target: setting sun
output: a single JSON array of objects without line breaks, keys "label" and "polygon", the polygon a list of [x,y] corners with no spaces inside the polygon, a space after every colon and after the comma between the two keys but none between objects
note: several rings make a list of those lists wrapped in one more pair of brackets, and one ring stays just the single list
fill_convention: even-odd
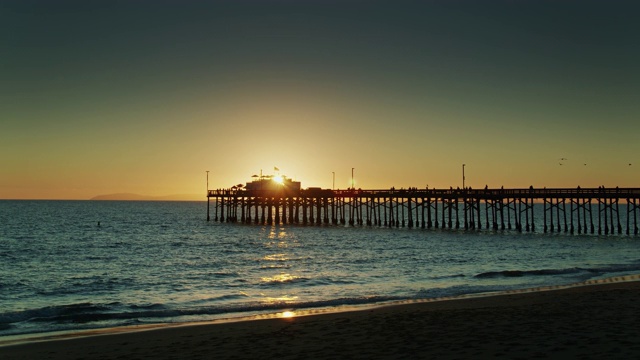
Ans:
[{"label": "setting sun", "polygon": [[284,179],[281,175],[277,175],[273,177],[273,181],[279,184],[283,184],[284,183]]}]

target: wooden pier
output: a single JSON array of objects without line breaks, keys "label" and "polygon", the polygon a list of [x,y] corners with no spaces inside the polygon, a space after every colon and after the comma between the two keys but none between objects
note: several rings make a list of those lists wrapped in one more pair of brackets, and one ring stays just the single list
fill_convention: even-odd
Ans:
[{"label": "wooden pier", "polygon": [[532,188],[516,189],[435,189],[341,190],[332,190],[316,188],[272,190],[238,186],[227,189],[207,190],[207,213],[210,220],[210,199],[213,204],[212,214],[215,221],[225,222],[269,225],[280,224],[360,226],[456,229],[473,230],[512,230],[520,232],[561,232],[583,234],[620,234],[639,235],[638,215],[640,204],[640,188],[553,188],[536,189]]}]

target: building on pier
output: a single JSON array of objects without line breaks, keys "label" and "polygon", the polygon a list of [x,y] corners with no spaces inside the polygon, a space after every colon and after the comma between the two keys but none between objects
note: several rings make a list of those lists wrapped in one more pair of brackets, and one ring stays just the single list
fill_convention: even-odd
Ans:
[{"label": "building on pier", "polygon": [[256,180],[247,183],[244,187],[244,195],[253,196],[276,197],[284,197],[297,196],[300,194],[301,186],[301,182],[294,181],[283,175],[282,176],[278,175],[274,176],[268,175],[270,176],[261,176]]}]

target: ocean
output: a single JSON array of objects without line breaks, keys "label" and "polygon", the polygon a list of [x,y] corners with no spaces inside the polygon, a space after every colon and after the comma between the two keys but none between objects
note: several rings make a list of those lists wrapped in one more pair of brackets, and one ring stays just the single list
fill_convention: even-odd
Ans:
[{"label": "ocean", "polygon": [[621,234],[611,235],[528,232],[519,233],[514,230],[466,230],[367,227],[279,225],[269,226],[206,222],[206,202],[82,201],[0,201],[0,339],[33,334],[147,324],[191,322],[291,311],[393,302],[571,284],[589,280],[640,273],[640,237]]}]

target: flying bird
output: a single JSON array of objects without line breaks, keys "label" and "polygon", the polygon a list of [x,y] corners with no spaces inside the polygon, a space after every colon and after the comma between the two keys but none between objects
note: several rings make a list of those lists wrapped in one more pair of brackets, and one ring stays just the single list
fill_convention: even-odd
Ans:
[{"label": "flying bird", "polygon": [[567,160],[569,159],[563,157],[558,160]]}]

